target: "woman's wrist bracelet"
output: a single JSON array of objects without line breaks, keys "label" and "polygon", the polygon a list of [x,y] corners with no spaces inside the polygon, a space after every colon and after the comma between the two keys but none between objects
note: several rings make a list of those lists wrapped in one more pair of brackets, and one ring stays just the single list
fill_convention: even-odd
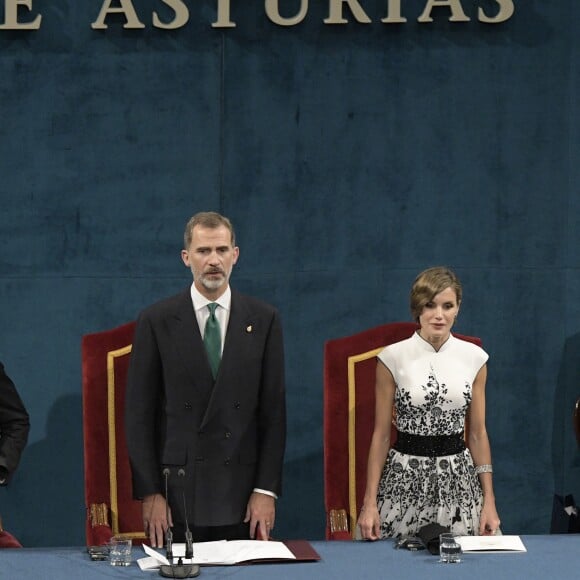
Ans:
[{"label": "woman's wrist bracelet", "polygon": [[483,464],[475,467],[475,472],[476,474],[489,473],[493,473],[493,468],[491,464]]}]

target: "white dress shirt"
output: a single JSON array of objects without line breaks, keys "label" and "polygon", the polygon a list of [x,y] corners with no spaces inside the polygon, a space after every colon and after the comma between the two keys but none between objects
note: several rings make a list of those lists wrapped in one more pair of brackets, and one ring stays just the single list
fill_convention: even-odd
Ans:
[{"label": "white dress shirt", "polygon": [[[221,343],[221,352],[223,353],[226,332],[229,319],[231,303],[231,290],[229,284],[225,291],[215,302],[218,306],[215,311],[215,315],[220,325]],[[207,305],[213,302],[202,295],[197,289],[193,283],[191,289],[191,293],[193,305],[201,335],[203,340],[206,323],[209,317],[210,313]]]}]

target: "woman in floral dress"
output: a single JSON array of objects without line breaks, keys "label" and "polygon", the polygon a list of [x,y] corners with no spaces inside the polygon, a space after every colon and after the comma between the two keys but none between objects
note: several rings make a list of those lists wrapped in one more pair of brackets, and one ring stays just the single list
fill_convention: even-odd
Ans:
[{"label": "woman in floral dress", "polygon": [[[368,458],[366,491],[358,523],[363,539],[414,536],[426,524],[437,523],[460,535],[490,535],[498,532],[500,521],[496,510],[492,481],[491,451],[485,425],[485,389],[488,354],[478,346],[454,337],[451,333],[462,300],[462,288],[457,276],[447,268],[435,266],[418,275],[411,290],[411,311],[420,328],[410,338],[386,347],[378,356],[376,376],[376,400],[375,425]],[[393,407],[398,434],[396,444],[391,448],[390,439]],[[467,442],[464,436],[466,415],[470,420]]]}]

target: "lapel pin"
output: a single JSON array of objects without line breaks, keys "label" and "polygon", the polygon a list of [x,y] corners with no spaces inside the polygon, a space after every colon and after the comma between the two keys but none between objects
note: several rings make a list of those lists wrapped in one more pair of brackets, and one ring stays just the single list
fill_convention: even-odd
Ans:
[{"label": "lapel pin", "polygon": [[249,333],[251,333],[253,329],[253,326],[252,325],[248,325],[246,328],[246,332]]}]

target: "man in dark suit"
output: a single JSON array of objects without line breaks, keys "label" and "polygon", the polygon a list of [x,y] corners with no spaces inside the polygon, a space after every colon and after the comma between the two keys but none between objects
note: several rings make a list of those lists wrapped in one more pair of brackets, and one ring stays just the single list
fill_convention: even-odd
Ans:
[{"label": "man in dark suit", "polygon": [[27,442],[30,425],[29,416],[11,379],[7,375],[1,362],[0,365],[0,485],[6,485],[18,465],[21,454]]},{"label": "man in dark suit", "polygon": [[[275,520],[275,500],[280,494],[286,431],[284,361],[282,330],[277,310],[265,303],[230,289],[229,278],[239,255],[233,228],[228,219],[213,211],[194,215],[186,226],[182,259],[193,275],[193,284],[186,291],[157,303],[142,312],[138,320],[131,356],[126,397],[126,433],[132,472],[134,497],[142,500],[144,526],[153,546],[162,546],[167,526],[173,524],[174,538],[183,541],[184,525],[189,524],[195,541],[268,537]],[[168,488],[168,506],[165,499],[166,484]]]}]

